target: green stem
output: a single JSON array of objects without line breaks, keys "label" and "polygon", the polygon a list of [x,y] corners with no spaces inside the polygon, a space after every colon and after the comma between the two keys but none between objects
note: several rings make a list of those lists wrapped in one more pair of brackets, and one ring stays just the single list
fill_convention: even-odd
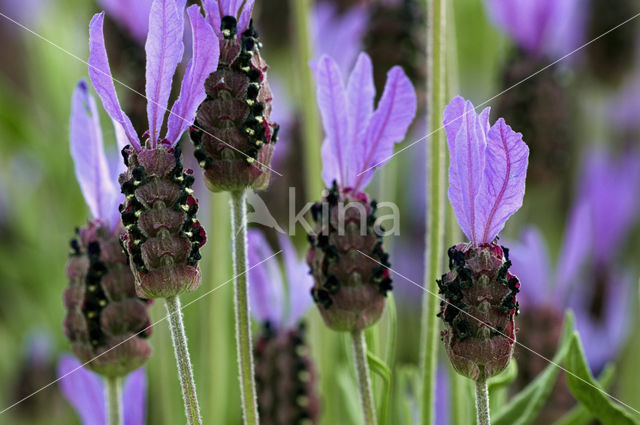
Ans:
[{"label": "green stem", "polygon": [[173,296],[165,299],[174,350],[178,368],[179,378],[181,385],[186,414],[189,425],[202,425],[197,398],[196,390],[184,326],[179,297]]},{"label": "green stem", "polygon": [[488,386],[486,380],[476,381],[476,398],[477,420],[477,425],[490,425],[489,397]]},{"label": "green stem", "polygon": [[243,417],[245,425],[259,425],[259,418],[254,376],[254,368],[249,306],[247,271],[248,267],[247,260],[247,234],[246,211],[246,195],[244,191],[236,191],[231,193],[232,235],[232,243],[235,301],[236,338]]},{"label": "green stem", "polygon": [[309,63],[312,57],[312,49],[310,33],[311,0],[290,0],[290,6],[294,14],[294,40],[296,40],[296,53],[293,57],[295,61],[293,68],[298,76],[299,96],[301,102],[299,106],[302,112],[302,118],[304,143],[302,145],[304,157],[305,177],[307,198],[314,199],[320,194],[324,186],[321,177],[320,160],[321,130],[317,111],[313,77]]},{"label": "green stem", "polygon": [[[444,132],[436,131],[427,146],[428,175],[427,198],[430,203],[427,216],[427,230],[425,260],[425,282],[429,283],[423,301],[421,366],[422,372],[422,384],[421,425],[434,425],[435,387],[437,360],[438,328],[436,314],[439,308],[438,289],[435,281],[439,276],[444,245],[445,210],[444,187],[445,152],[444,147]],[[440,127],[445,93],[445,82],[446,0],[427,0],[427,29],[428,35],[427,52],[429,76],[427,91],[428,129],[432,132]]]},{"label": "green stem", "polygon": [[122,411],[121,402],[122,378],[118,377],[106,377],[106,391],[107,413],[107,423],[110,425],[122,425]]},{"label": "green stem", "polygon": [[351,333],[356,367],[365,422],[365,425],[376,425],[376,420],[375,407],[371,381],[367,357],[367,349],[364,331],[355,331]]}]

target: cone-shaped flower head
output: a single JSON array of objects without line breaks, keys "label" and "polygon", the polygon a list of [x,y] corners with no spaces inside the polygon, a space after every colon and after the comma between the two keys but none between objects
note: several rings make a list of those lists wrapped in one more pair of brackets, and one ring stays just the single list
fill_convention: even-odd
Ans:
[{"label": "cone-shaped flower head", "polygon": [[204,0],[203,4],[210,24],[216,32],[220,48],[220,59],[217,70],[205,81],[206,99],[199,107],[195,124],[191,130],[191,137],[196,147],[194,154],[203,170],[207,187],[213,191],[227,191],[242,190],[249,187],[259,191],[265,189],[269,182],[274,145],[277,139],[278,125],[270,120],[272,95],[267,78],[268,66],[262,58],[260,52],[262,45],[250,19],[253,4],[253,0],[243,2],[238,0]]},{"label": "cone-shaped flower head", "polygon": [[151,353],[147,340],[151,330],[146,329],[150,323],[146,302],[136,296],[134,279],[120,244],[120,237],[123,230],[120,224],[118,205],[122,198],[117,185],[117,175],[122,167],[110,165],[104,151],[99,119],[94,99],[89,95],[86,83],[80,81],[73,95],[71,123],[71,150],[76,166],[76,175],[93,218],[87,226],[78,230],[76,239],[71,241],[71,255],[66,269],[70,284],[64,295],[64,302],[67,312],[64,324],[66,334],[72,343],[73,351],[82,362],[87,362],[99,356],[87,366],[102,375],[122,376],[141,366]]},{"label": "cone-shaped flower head", "polygon": [[384,91],[376,109],[374,110],[375,91],[371,61],[363,52],[359,57],[345,89],[340,71],[335,61],[326,55],[320,58],[314,69],[317,82],[318,103],[321,111],[326,138],[322,147],[323,177],[328,188],[322,201],[315,204],[311,209],[316,225],[310,238],[311,246],[307,254],[307,261],[315,282],[312,295],[327,325],[335,330],[344,331],[362,330],[376,322],[384,310],[386,292],[391,289],[391,280],[388,269],[388,254],[383,251],[381,233],[375,229],[377,204],[362,191],[373,176],[374,170],[390,157],[395,143],[402,140],[416,113],[416,95],[411,83],[400,67],[394,67],[389,71]]},{"label": "cone-shaped flower head", "polygon": [[264,261],[275,255],[262,233],[256,230],[249,230],[248,236],[249,240],[250,294],[251,310],[255,319],[263,324],[263,330],[254,347],[255,364],[259,409],[262,422],[277,425],[285,425],[295,423],[317,424],[319,420],[319,411],[320,399],[316,389],[317,375],[310,351],[305,340],[305,329],[302,318],[311,305],[310,290],[313,284],[313,280],[304,261],[299,259],[295,249],[286,235],[279,235],[279,240],[284,258],[284,266],[288,290],[285,296],[285,283],[276,258]]},{"label": "cone-shaped flower head", "polygon": [[194,181],[191,170],[183,170],[180,151],[177,145],[180,137],[193,121],[198,104],[205,98],[203,84],[208,75],[216,69],[219,52],[214,32],[201,15],[197,6],[187,8],[192,28],[193,56],[187,66],[180,93],[169,114],[166,134],[160,136],[175,70],[183,55],[183,11],[186,0],[154,0],[151,7],[146,45],[146,92],[149,129],[144,133],[142,145],[129,119],[119,106],[107,58],[103,34],[103,12],[94,16],[90,25],[90,76],[106,110],[113,120],[121,124],[129,144],[122,152],[127,169],[120,177],[121,190],[127,198],[121,208],[122,220],[127,232],[123,240],[136,280],[136,289],[139,296],[149,298],[174,296],[198,288],[201,279],[198,264],[200,258],[199,249],[205,242],[205,232],[195,217],[198,206],[191,187]]},{"label": "cone-shaped flower head", "polygon": [[[105,400],[105,387],[103,381],[99,376],[83,367],[78,360],[70,356],[64,356],[59,360],[57,373],[61,392],[73,407],[80,418],[83,425],[107,425],[107,412]],[[147,380],[145,370],[141,368],[131,373],[125,378],[122,393],[122,413],[123,425],[144,425],[146,421],[146,410]]]},{"label": "cone-shaped flower head", "polygon": [[510,360],[515,340],[514,316],[517,312],[516,295],[519,291],[520,283],[517,277],[509,272],[510,263],[507,249],[498,245],[494,240],[507,220],[522,204],[529,151],[520,134],[515,132],[500,118],[493,126],[489,126],[489,107],[477,115],[472,103],[456,96],[446,108],[444,121],[451,160],[449,171],[449,198],[460,226],[471,242],[454,245],[448,251],[450,271],[437,283],[444,298],[439,315],[445,323],[442,338],[453,366],[460,374],[481,382],[505,369]]}]

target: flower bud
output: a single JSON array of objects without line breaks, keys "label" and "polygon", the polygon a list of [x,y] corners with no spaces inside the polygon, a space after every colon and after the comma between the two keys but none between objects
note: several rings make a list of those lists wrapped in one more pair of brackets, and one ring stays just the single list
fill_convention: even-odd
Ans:
[{"label": "flower bud", "polygon": [[441,310],[438,315],[446,323],[441,335],[449,358],[456,372],[476,381],[483,381],[506,369],[512,356],[515,339],[515,331],[514,316],[519,308],[516,298],[520,285],[518,278],[508,271],[511,264],[508,258],[508,250],[493,242],[475,246],[471,243],[455,245],[448,250],[450,271],[437,282],[445,301],[441,302]]},{"label": "flower bud", "polygon": [[376,201],[369,202],[367,195],[363,193],[354,193],[348,189],[340,192],[334,181],[333,187],[329,190],[321,203],[316,203],[311,210],[316,224],[313,235],[309,236],[311,246],[307,254],[307,261],[314,279],[312,295],[327,326],[335,330],[351,332],[369,327],[379,319],[384,309],[386,294],[392,288],[389,270],[388,254],[384,252],[382,245],[382,237],[374,231],[376,207]]},{"label": "flower bud", "polygon": [[70,283],[64,295],[64,303],[67,313],[64,323],[65,333],[71,342],[74,354],[93,371],[108,376],[124,376],[141,366],[152,353],[148,341],[150,320],[147,309],[147,302],[136,296],[134,278],[127,264],[127,259],[121,248],[119,236],[119,228],[114,232],[97,220],[93,220],[87,227],[78,230],[77,238],[71,241],[71,256],[67,266],[67,273]]},{"label": "flower bud", "polygon": [[260,419],[262,425],[285,425],[302,423],[312,425],[319,423],[320,398],[316,390],[317,376],[310,352],[305,340],[305,327],[301,323],[297,328],[280,331],[274,331],[267,323],[254,348],[255,360],[255,372]]},{"label": "flower bud", "polygon": [[261,191],[267,187],[270,176],[270,166],[279,126],[270,120],[272,95],[267,78],[268,66],[260,54],[261,44],[252,24],[241,35],[237,35],[237,23],[235,17],[225,16],[222,20],[222,32],[225,36],[220,42],[220,57],[217,71],[211,74],[205,82],[206,99],[199,107],[194,125],[191,129],[191,137],[196,147],[194,154],[204,172],[207,187],[213,191],[233,191],[248,188]]},{"label": "flower bud", "polygon": [[146,298],[170,297],[195,290],[200,284],[201,276],[198,264],[201,257],[199,251],[206,241],[205,231],[195,217],[198,207],[192,188],[194,181],[191,170],[184,170],[181,161],[181,154],[179,148],[170,148],[161,145],[153,149],[144,148],[139,151],[127,146],[123,151],[128,170],[120,176],[121,188],[126,197],[121,209],[122,221],[126,231],[122,238],[123,245],[129,257],[131,269],[136,279],[136,289],[138,296]]}]

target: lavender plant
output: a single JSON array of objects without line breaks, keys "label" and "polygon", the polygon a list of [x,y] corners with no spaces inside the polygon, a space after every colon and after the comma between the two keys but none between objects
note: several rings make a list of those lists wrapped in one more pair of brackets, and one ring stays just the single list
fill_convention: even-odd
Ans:
[{"label": "lavender plant", "polygon": [[513,131],[502,118],[490,127],[488,107],[477,115],[472,103],[456,96],[445,109],[444,122],[451,160],[449,170],[449,198],[459,224],[470,242],[458,244],[448,249],[449,270],[437,284],[444,298],[439,315],[445,324],[442,340],[452,365],[458,373],[476,381],[478,425],[489,424],[487,379],[505,369],[511,359],[515,337],[514,317],[519,309],[516,297],[520,287],[520,280],[510,271],[509,250],[497,244],[496,238],[510,216],[522,206],[529,151],[520,134]]},{"label": "lavender plant", "polygon": [[316,226],[309,238],[311,246],[307,254],[307,261],[314,279],[312,296],[327,326],[334,330],[351,332],[366,424],[376,424],[376,419],[366,354],[366,346],[363,330],[372,325],[381,317],[385,304],[385,295],[391,288],[388,255],[383,249],[381,231],[376,225],[376,201],[371,201],[363,191],[379,163],[386,160],[393,149],[393,145],[403,139],[416,113],[416,97],[412,84],[399,66],[389,71],[385,89],[374,112],[375,89],[370,58],[362,52],[358,59],[345,89],[337,63],[329,56],[322,56],[315,66],[318,102],[326,135],[322,148],[323,180],[328,187],[322,201],[311,207]]},{"label": "lavender plant", "polygon": [[198,207],[191,188],[194,181],[191,170],[184,170],[177,142],[193,120],[197,106],[205,97],[203,83],[207,76],[216,69],[219,52],[213,31],[204,20],[196,5],[187,10],[192,27],[193,57],[187,66],[179,97],[170,111],[164,136],[160,136],[174,73],[183,55],[183,11],[186,1],[154,0],[151,7],[146,47],[147,58],[146,76],[147,111],[149,128],[144,134],[142,144],[127,115],[120,108],[112,80],[103,35],[104,13],[96,14],[90,23],[90,48],[89,71],[92,82],[111,118],[122,126],[129,145],[121,150],[127,170],[121,174],[119,179],[125,200],[120,209],[123,223],[127,231],[122,239],[136,282],[136,290],[139,296],[147,298],[165,298],[188,421],[192,424],[201,422],[178,295],[195,290],[200,284],[199,249],[206,241],[205,232],[195,217]]},{"label": "lavender plant", "polygon": [[191,138],[196,148],[194,154],[203,170],[207,187],[213,191],[227,191],[231,193],[232,237],[236,322],[236,338],[240,380],[243,418],[245,424],[258,425],[259,419],[255,385],[252,342],[250,324],[247,275],[246,189],[265,190],[269,182],[274,145],[277,140],[278,126],[270,120],[272,95],[267,78],[268,66],[261,56],[260,52],[262,45],[251,18],[254,1],[216,0],[205,0],[203,4],[208,20],[218,40],[213,42],[220,48],[220,61],[216,69],[204,82],[206,98],[199,106],[195,123],[191,130]]},{"label": "lavender plant", "polygon": [[263,234],[256,230],[249,230],[248,235],[249,246],[248,257],[250,268],[249,275],[252,283],[249,289],[252,315],[262,326],[262,332],[258,337],[254,348],[259,411],[262,424],[283,425],[298,423],[319,424],[320,416],[320,396],[316,389],[318,381],[316,369],[306,341],[306,327],[303,321],[303,317],[311,305],[309,293],[313,283],[304,260],[300,260],[293,245],[287,236],[279,234],[278,241],[284,257],[284,276],[276,260],[262,261],[273,256],[273,252]]},{"label": "lavender plant", "polygon": [[120,424],[119,405],[119,379],[139,367],[150,357],[151,351],[147,339],[150,334],[150,322],[146,301],[136,297],[134,279],[120,244],[120,237],[124,230],[120,223],[117,206],[122,199],[116,186],[117,175],[122,167],[113,166],[107,159],[104,149],[98,114],[94,99],[89,95],[86,83],[81,81],[73,93],[70,128],[71,140],[71,150],[76,166],[76,175],[86,201],[93,216],[86,227],[77,230],[77,237],[71,241],[71,251],[66,273],[71,282],[64,295],[64,303],[67,313],[64,323],[65,333],[76,356],[91,369],[103,375],[111,391],[109,401],[109,424]]}]

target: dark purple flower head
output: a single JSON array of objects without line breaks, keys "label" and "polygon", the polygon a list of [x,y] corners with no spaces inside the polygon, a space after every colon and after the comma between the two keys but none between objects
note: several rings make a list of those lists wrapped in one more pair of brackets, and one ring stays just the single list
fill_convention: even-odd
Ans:
[{"label": "dark purple flower head", "polygon": [[[62,356],[58,364],[58,376],[62,393],[73,407],[84,425],[106,425],[107,422],[103,380],[96,374],[83,367],[81,363],[75,358],[70,356]],[[123,425],[144,425],[146,421],[146,406],[147,382],[145,370],[141,368],[128,375],[125,379],[122,394],[122,407]]]},{"label": "dark purple flower head", "polygon": [[134,39],[142,45],[145,41],[147,36],[149,25],[149,16],[152,0],[138,0],[134,1],[126,0],[100,0],[99,2],[102,7],[107,13],[111,17],[127,30]]},{"label": "dark purple flower head", "polygon": [[126,197],[121,209],[122,220],[127,232],[123,240],[136,280],[138,296],[149,298],[173,296],[197,288],[200,282],[199,249],[206,240],[204,231],[196,219],[197,201],[192,195],[193,176],[191,170],[183,170],[180,151],[176,146],[181,136],[194,120],[196,109],[205,97],[203,82],[216,69],[220,50],[214,32],[204,19],[195,5],[187,9],[192,28],[193,56],[187,66],[179,97],[174,104],[167,121],[167,132],[160,136],[175,70],[183,55],[183,10],[187,0],[153,0],[149,16],[149,30],[146,43],[146,84],[148,128],[141,143],[129,119],[120,107],[112,80],[105,48],[102,28],[105,13],[95,14],[90,25],[90,77],[110,117],[122,126],[130,145],[121,151],[128,169],[120,177],[121,190]]},{"label": "dark purple flower head", "polygon": [[215,28],[220,48],[220,61],[216,71],[209,76],[205,82],[206,99],[199,107],[195,125],[191,132],[191,137],[196,148],[194,154],[204,172],[207,187],[213,191],[233,191],[246,189],[263,190],[268,186],[271,173],[270,167],[275,143],[278,139],[279,126],[271,120],[272,95],[267,75],[269,67],[261,55],[262,44],[250,18],[254,1],[228,0],[203,2],[210,24]]},{"label": "dark purple flower head", "polygon": [[449,182],[448,195],[461,228],[465,234],[474,245],[491,243],[504,226],[507,219],[521,207],[524,194],[529,149],[522,139],[522,135],[512,130],[503,119],[499,119],[493,126],[489,126],[489,108],[484,109],[478,116],[471,102],[456,96],[446,108],[444,122],[450,153]]},{"label": "dark purple flower head", "polygon": [[86,83],[80,81],[73,95],[71,122],[71,150],[76,166],[76,174],[86,200],[94,217],[87,226],[77,231],[77,238],[71,242],[71,255],[66,269],[70,284],[64,295],[64,301],[67,312],[64,324],[66,334],[72,343],[74,353],[85,362],[102,355],[88,366],[101,374],[121,376],[140,366],[149,357],[151,350],[145,338],[151,333],[147,330],[137,335],[150,324],[146,303],[136,297],[134,279],[120,245],[121,226],[116,207],[122,198],[115,183],[121,167],[110,165],[104,150],[97,109],[93,98],[89,95]]},{"label": "dark purple flower head", "polygon": [[583,37],[584,18],[583,14],[584,4],[578,0],[486,0],[489,14],[496,25],[511,36],[520,48],[533,55],[561,56],[578,47]]},{"label": "dark purple flower head", "polygon": [[262,420],[274,424],[289,424],[305,418],[311,424],[318,424],[320,399],[316,391],[317,375],[310,351],[305,341],[305,327],[301,319],[311,305],[309,294],[313,281],[303,260],[299,259],[295,249],[286,235],[279,235],[280,246],[283,252],[288,296],[284,295],[284,283],[278,262],[274,259],[262,262],[274,254],[263,234],[256,230],[250,230],[248,235],[249,243],[250,287],[250,300],[253,317],[263,323],[263,331],[258,338],[254,348],[256,364],[255,364],[259,409]]},{"label": "dark purple flower head", "polygon": [[[250,270],[249,275],[251,283],[249,290],[250,294],[251,310],[254,318],[263,323],[269,323],[272,330],[294,329],[311,305],[311,299],[309,293],[313,284],[313,280],[303,259],[298,258],[296,251],[290,240],[287,236],[279,234],[279,242],[284,258],[284,266],[285,276],[284,280],[279,266],[276,260],[270,260],[253,267],[273,255],[273,251],[262,233],[256,230],[248,230],[249,248],[248,254]],[[285,284],[287,289],[285,296]]]},{"label": "dark purple flower head", "polygon": [[389,71],[384,91],[376,109],[374,110],[375,91],[371,61],[367,53],[361,53],[350,75],[346,89],[338,64],[329,56],[322,56],[315,65],[314,70],[316,76],[318,101],[326,137],[322,146],[323,176],[326,185],[330,188],[335,180],[341,189],[349,189],[356,193],[364,189],[373,176],[375,170],[392,155],[394,144],[403,140],[416,112],[416,94],[410,81],[400,67],[394,67]]}]

